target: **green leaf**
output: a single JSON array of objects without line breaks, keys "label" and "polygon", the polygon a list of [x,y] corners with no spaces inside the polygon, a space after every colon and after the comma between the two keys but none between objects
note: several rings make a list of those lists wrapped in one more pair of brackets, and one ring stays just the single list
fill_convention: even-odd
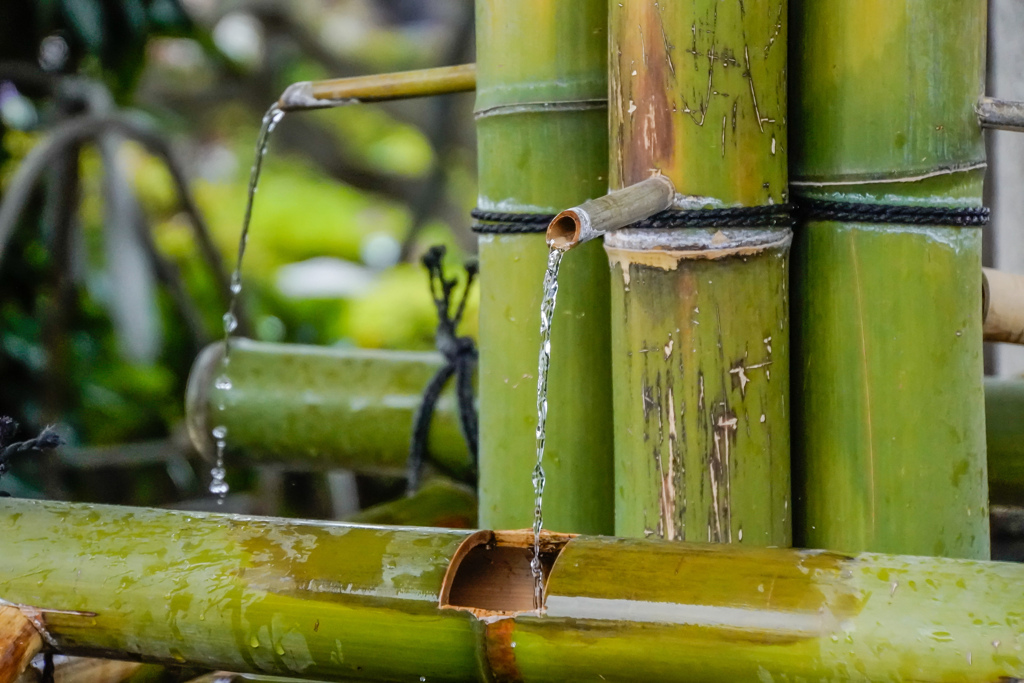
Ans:
[{"label": "green leaf", "polygon": [[105,40],[104,20],[102,6],[98,0],[61,0],[64,14],[72,26],[75,33],[92,53],[98,53],[102,50]]}]

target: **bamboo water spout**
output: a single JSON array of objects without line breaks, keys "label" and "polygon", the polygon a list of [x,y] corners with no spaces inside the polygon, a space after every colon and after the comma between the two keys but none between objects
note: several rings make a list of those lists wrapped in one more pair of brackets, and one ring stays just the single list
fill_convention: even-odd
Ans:
[{"label": "bamboo water spout", "polygon": [[666,176],[656,175],[628,187],[610,193],[559,213],[548,226],[546,236],[549,246],[560,249],[569,249],[602,235],[606,232],[623,228],[670,208],[675,198],[675,191],[672,182]]},{"label": "bamboo water spout", "polygon": [[297,82],[288,87],[280,97],[278,105],[281,110],[292,111],[327,108],[346,105],[355,102],[375,102],[473,91],[476,86],[476,64],[461,65],[392,73],[371,75],[329,80]]},{"label": "bamboo water spout", "polygon": [[577,679],[682,681],[819,680],[987,682],[1024,678],[1023,565],[958,560],[700,545],[655,541],[547,535],[545,616],[533,614],[527,533],[390,528],[7,499],[0,501],[0,528],[7,544],[0,558],[0,597],[34,615],[49,641],[62,653],[125,658],[307,679],[453,682],[505,680],[540,682]]},{"label": "bamboo water spout", "polygon": [[1018,132],[1024,132],[1024,102],[1003,100],[987,97],[982,97],[976,108],[980,124],[985,128],[1006,130]]}]

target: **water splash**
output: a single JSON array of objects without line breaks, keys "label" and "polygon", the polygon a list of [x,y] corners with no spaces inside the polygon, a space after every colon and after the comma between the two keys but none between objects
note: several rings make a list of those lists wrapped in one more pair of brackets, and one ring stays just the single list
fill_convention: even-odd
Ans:
[{"label": "water splash", "polygon": [[[249,233],[253,207],[261,173],[263,160],[267,152],[271,134],[286,114],[276,103],[271,106],[263,117],[256,145],[254,162],[251,169],[248,187],[247,200],[238,247],[236,265],[230,279],[230,295],[228,309],[223,316],[224,346],[221,373],[215,380],[215,388],[224,391],[231,390],[232,384],[228,374],[231,350],[231,336],[238,326],[238,306],[242,288],[241,271]],[[222,504],[229,490],[229,485],[225,482],[226,472],[224,458],[228,435],[226,426],[218,425],[211,430],[216,448],[216,463],[211,470],[210,492],[218,496],[218,504]],[[217,409],[223,411],[226,405],[222,398]]]},{"label": "water splash", "polygon": [[543,494],[546,481],[543,461],[546,439],[548,372],[550,363],[551,339],[551,329],[558,291],[558,275],[561,261],[565,251],[557,248],[551,248],[543,283],[543,294],[540,313],[541,321],[540,329],[541,341],[538,364],[536,450],[537,459],[532,475],[535,498],[533,529],[533,552],[530,563],[534,582],[534,606],[538,612],[542,609],[544,580],[540,546],[540,536],[543,525]]}]

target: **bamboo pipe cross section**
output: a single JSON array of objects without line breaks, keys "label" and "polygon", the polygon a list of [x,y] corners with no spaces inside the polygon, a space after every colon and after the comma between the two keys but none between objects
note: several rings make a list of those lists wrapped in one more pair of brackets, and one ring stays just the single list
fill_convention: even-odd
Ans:
[{"label": "bamboo pipe cross section", "polygon": [[[481,619],[513,616],[524,613],[535,613],[534,598],[534,578],[531,568],[533,537],[532,529],[509,531],[479,530],[464,541],[453,556],[445,576],[439,602],[440,608],[468,611]],[[545,585],[559,552],[576,534],[563,534],[542,530],[540,540],[540,557]]]},{"label": "bamboo pipe cross section", "polygon": [[327,108],[358,102],[367,103],[474,91],[476,87],[476,64],[461,65],[329,80],[297,82],[288,87],[280,97],[278,105],[281,110],[288,111]]}]

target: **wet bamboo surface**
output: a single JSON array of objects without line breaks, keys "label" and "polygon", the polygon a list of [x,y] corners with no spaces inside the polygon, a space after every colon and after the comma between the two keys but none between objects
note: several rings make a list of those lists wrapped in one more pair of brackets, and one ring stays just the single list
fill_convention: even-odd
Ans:
[{"label": "wet bamboo surface", "polygon": [[[551,214],[605,193],[607,186],[606,32],[607,8],[605,0],[477,0],[478,89],[476,106],[479,155],[479,207],[489,211]],[[548,254],[543,233],[522,235],[481,235],[479,241],[480,277],[480,524],[493,527],[522,528],[532,524],[534,497],[530,475],[535,461],[536,398],[542,281]],[[560,293],[552,333],[552,353],[548,400],[552,408],[547,426],[544,522],[549,529],[593,533],[612,533],[612,429],[608,315],[608,274],[600,244],[583,246],[562,262]]]},{"label": "wet bamboo surface", "polygon": [[[648,232],[624,230],[606,235],[605,244],[612,270],[612,363],[615,388],[616,535],[785,546],[790,543],[788,275],[789,230],[754,229],[694,229]],[[628,187],[657,171],[669,177],[677,189],[676,208],[688,209],[760,206],[787,202],[786,76],[787,10],[785,1],[658,3],[628,1],[610,3],[610,120],[612,188]]]},{"label": "wet bamboo surface", "polygon": [[185,661],[215,669],[322,680],[459,681],[482,680],[565,681],[570,679],[688,681],[736,681],[741,680],[994,681],[1024,677],[1023,565],[948,559],[750,548],[580,536],[564,547],[551,569],[546,592],[546,617],[527,613],[481,621],[468,611],[438,608],[447,566],[470,532],[374,527],[6,499],[0,502],[7,551],[0,557],[0,596],[10,602],[38,608],[47,632],[62,652],[178,663]]},{"label": "wet bamboo surface", "polygon": [[[222,343],[212,344],[198,356],[190,375],[186,406],[190,435],[197,449],[212,458],[211,428],[220,425],[227,427],[229,457],[239,457],[251,463],[289,464],[300,468],[345,469],[401,476],[405,474],[414,416],[431,377],[444,364],[440,354],[432,353],[340,349],[288,344],[273,344],[237,339],[232,341],[230,390],[215,387],[221,373]],[[459,478],[471,475],[472,463],[459,428],[454,390],[449,386],[437,402],[428,442],[432,460]]]},{"label": "wet bamboo surface", "polygon": [[[983,388],[981,298],[981,230],[972,228],[813,221],[798,227],[794,248],[794,453],[795,541],[797,545],[987,559],[989,552]],[[984,149],[974,106],[982,92],[985,36],[985,2],[905,0],[888,2],[794,0],[792,108],[795,194],[818,199],[913,206],[980,207]]]}]

